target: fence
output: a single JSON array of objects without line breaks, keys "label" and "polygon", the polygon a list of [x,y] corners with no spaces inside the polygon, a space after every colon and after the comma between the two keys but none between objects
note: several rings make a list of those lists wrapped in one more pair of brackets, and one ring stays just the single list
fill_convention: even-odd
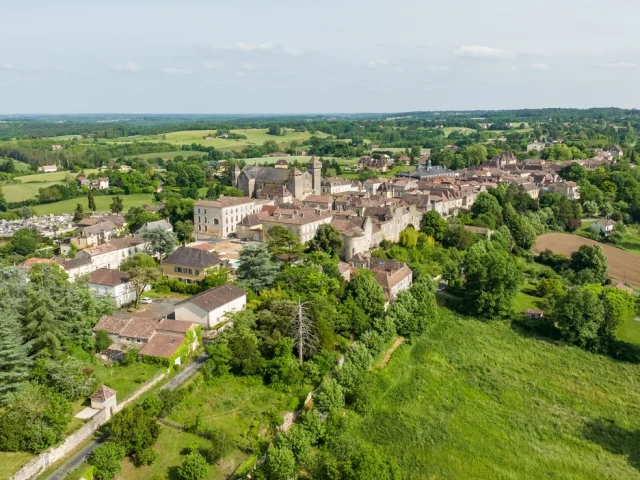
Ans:
[{"label": "fence", "polygon": [[64,440],[62,444],[56,447],[52,447],[31,460],[20,469],[10,480],[28,480],[34,478],[51,465],[68,454],[92,435],[111,418],[112,413],[114,414],[118,412],[127,405],[135,400],[150,389],[160,381],[166,377],[166,373],[160,372],[153,377],[139,388],[128,396],[119,404],[111,410],[107,408],[101,410],[91,418],[91,420],[78,430]]}]

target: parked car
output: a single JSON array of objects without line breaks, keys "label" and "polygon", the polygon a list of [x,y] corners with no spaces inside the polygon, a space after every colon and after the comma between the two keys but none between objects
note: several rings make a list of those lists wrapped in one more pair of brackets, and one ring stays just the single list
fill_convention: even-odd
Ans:
[{"label": "parked car", "polygon": [[144,297],[141,299],[141,303],[144,304],[150,304],[152,303],[152,299],[148,297]]}]

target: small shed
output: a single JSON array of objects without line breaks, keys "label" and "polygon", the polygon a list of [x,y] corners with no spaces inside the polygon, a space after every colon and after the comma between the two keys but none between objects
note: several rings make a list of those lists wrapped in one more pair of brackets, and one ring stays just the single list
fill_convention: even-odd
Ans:
[{"label": "small shed", "polygon": [[103,385],[91,395],[91,409],[101,410],[105,408],[113,408],[117,406],[116,391],[104,385]]},{"label": "small shed", "polygon": [[544,316],[544,311],[542,310],[528,309],[524,312],[524,314],[527,318],[536,319],[543,318]]}]

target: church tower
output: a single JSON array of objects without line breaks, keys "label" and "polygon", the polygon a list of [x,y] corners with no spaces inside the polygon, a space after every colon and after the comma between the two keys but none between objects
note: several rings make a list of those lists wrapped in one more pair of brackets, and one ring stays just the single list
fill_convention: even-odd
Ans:
[{"label": "church tower", "polygon": [[232,186],[236,188],[238,188],[238,179],[240,175],[241,171],[237,164],[234,163],[234,165],[232,175]]},{"label": "church tower", "polygon": [[311,185],[315,195],[321,195],[321,180],[322,176],[321,172],[322,168],[322,164],[319,159],[313,156],[307,165],[307,171],[311,174],[312,178],[312,185]]}]

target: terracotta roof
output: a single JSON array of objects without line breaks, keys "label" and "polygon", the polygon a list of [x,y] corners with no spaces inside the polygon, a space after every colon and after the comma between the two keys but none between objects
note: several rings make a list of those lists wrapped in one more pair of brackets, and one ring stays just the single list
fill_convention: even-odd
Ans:
[{"label": "terracotta roof", "polygon": [[158,332],[163,331],[167,331],[185,333],[197,324],[192,322],[187,321],[175,320],[164,319],[157,325],[156,329]]},{"label": "terracotta roof", "polygon": [[153,356],[155,357],[170,358],[184,342],[185,338],[174,335],[157,333],[139,352],[139,355]]},{"label": "terracotta roof", "polygon": [[92,225],[84,227],[79,231],[82,236],[87,236],[93,234],[98,234],[102,231],[109,232],[113,231],[117,226],[110,221],[100,221]]},{"label": "terracotta roof", "polygon": [[104,285],[113,287],[119,285],[123,284],[128,283],[130,276],[128,273],[122,272],[118,270],[109,269],[105,268],[101,268],[90,273],[89,276],[90,278],[89,283],[100,285]]},{"label": "terracotta roof", "polygon": [[93,328],[93,332],[94,331],[102,330],[112,334],[118,335],[127,325],[131,320],[131,318],[120,317],[110,316],[103,316]]},{"label": "terracotta roof", "polygon": [[171,255],[164,260],[164,264],[184,266],[201,269],[204,269],[216,265],[222,264],[222,260],[216,255],[206,250],[188,247],[178,247]]},{"label": "terracotta roof", "polygon": [[213,251],[215,246],[213,244],[205,243],[201,243],[196,245],[191,245],[187,248],[192,248],[211,252],[212,251]]},{"label": "terracotta roof", "polygon": [[116,395],[116,391],[104,385],[103,385],[91,395],[91,399],[99,402],[103,402]]},{"label": "terracotta roof", "polygon": [[111,252],[144,244],[144,240],[139,236],[129,236],[110,240],[110,241],[98,246],[86,249],[81,251],[84,255],[93,256]]},{"label": "terracotta roof", "polygon": [[26,260],[23,265],[29,267],[36,264],[46,264],[57,263],[55,260],[51,259],[39,258],[33,257]]},{"label": "terracotta roof", "polygon": [[620,282],[619,282],[614,285],[613,284],[613,288],[619,289],[631,294],[635,293],[634,292],[634,290],[630,287]]},{"label": "terracotta roof", "polygon": [[333,197],[330,195],[308,195],[303,201],[303,203],[311,202],[314,203],[333,203]]},{"label": "terracotta roof", "polygon": [[129,322],[119,334],[119,336],[140,339],[149,339],[154,336],[155,331],[159,323],[158,319],[149,317],[132,317]]},{"label": "terracotta roof", "polygon": [[230,284],[207,290],[186,300],[177,304],[176,306],[188,303],[192,303],[209,312],[230,302],[246,295],[246,292],[240,288]]}]

